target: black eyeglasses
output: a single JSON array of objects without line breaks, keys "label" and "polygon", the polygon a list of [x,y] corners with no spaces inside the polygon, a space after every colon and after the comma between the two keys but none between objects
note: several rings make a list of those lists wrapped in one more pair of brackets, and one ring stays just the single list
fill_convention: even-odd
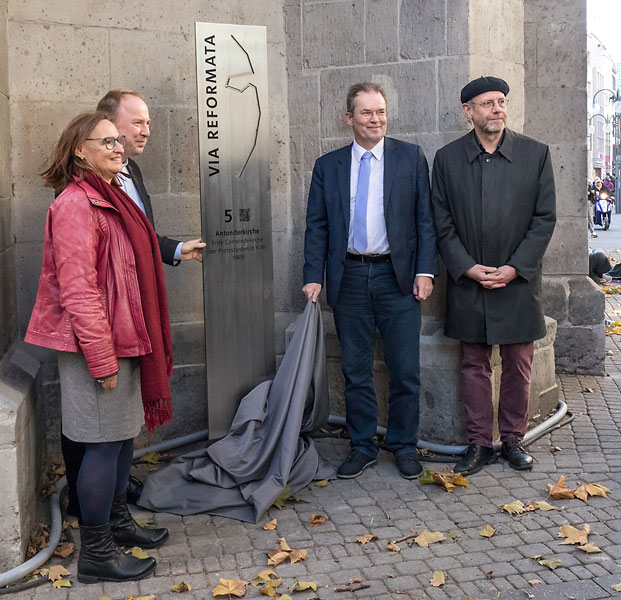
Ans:
[{"label": "black eyeglasses", "polygon": [[87,141],[93,141],[102,140],[105,147],[109,150],[113,150],[117,142],[123,147],[125,146],[126,136],[121,135],[115,138],[111,136],[107,137],[99,138],[87,138]]}]

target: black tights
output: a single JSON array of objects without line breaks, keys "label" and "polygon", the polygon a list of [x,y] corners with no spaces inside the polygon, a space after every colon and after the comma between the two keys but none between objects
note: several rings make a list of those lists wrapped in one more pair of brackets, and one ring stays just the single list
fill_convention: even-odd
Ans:
[{"label": "black tights", "polygon": [[82,523],[87,526],[98,526],[109,522],[113,498],[126,493],[133,454],[133,438],[116,442],[86,443],[84,457],[81,464],[77,480],[77,490],[80,507]]}]

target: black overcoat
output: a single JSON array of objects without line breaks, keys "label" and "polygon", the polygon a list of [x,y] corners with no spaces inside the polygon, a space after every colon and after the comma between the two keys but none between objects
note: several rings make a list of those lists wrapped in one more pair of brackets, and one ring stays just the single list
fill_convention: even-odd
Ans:
[{"label": "black overcoat", "polygon": [[[468,342],[499,344],[527,342],[542,338],[546,331],[540,299],[542,259],[555,227],[555,189],[553,171],[548,146],[530,138],[506,129],[501,145],[491,156],[482,150],[473,131],[439,150],[434,160],[432,199],[440,251],[448,271],[445,335]],[[465,272],[476,264],[498,267],[511,264],[519,275],[505,287],[492,290],[485,289],[477,282],[465,276]]]}]

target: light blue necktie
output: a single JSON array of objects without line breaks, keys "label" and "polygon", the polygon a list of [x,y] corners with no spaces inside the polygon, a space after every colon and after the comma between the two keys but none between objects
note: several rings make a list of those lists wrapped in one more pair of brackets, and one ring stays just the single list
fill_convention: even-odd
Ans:
[{"label": "light blue necktie", "polygon": [[359,170],[355,201],[353,230],[354,234],[353,245],[355,251],[361,254],[367,249],[367,208],[369,187],[370,171],[370,160],[373,154],[369,151],[366,151],[361,158]]}]

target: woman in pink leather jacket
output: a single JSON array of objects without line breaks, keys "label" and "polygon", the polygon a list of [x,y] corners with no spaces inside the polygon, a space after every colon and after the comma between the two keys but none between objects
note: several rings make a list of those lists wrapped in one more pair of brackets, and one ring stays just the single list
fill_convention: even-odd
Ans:
[{"label": "woman in pink leather jacket", "polygon": [[81,511],[78,580],[85,583],[134,580],[145,577],[155,570],[155,558],[140,559],[119,550],[119,545],[157,547],[168,538],[168,530],[141,528],[132,518],[125,499],[133,452],[133,440],[145,422],[150,431],[173,417],[168,378],[172,372],[170,327],[160,252],[154,230],[144,214],[121,189],[114,178],[121,170],[125,140],[103,113],[85,113],[75,118],[64,130],[52,154],[49,167],[43,174],[45,183],[59,194],[48,210],[41,273],[36,300],[25,341],[57,351],[61,393],[63,434],[74,441],[86,443],[86,451],[78,476],[78,495]]}]

